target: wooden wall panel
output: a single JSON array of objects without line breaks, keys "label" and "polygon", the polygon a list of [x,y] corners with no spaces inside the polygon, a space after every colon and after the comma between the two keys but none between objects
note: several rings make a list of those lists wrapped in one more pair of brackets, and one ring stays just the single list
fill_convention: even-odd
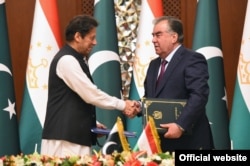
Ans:
[{"label": "wooden wall panel", "polygon": [[24,86],[24,81],[26,70],[27,61],[29,50],[29,45],[31,34],[33,17],[34,11],[35,1],[33,0],[25,0],[21,1],[11,0],[7,0],[6,3],[6,11],[8,26],[9,33],[10,49],[12,61],[13,75],[14,82],[16,95],[16,100],[17,114],[19,117],[21,103],[22,101]]},{"label": "wooden wall panel", "polygon": [[229,112],[231,115],[231,110],[234,91],[235,82],[238,62],[240,50],[242,36],[244,24],[245,15],[247,3],[247,0],[218,0],[220,19],[221,36],[222,42],[222,48],[224,59],[224,68],[226,84],[227,93],[228,99],[228,104]]},{"label": "wooden wall panel", "polygon": [[197,0],[182,0],[181,3],[181,19],[183,23],[184,33],[184,45],[189,48],[192,48],[192,42],[194,27],[195,20],[196,8]]},{"label": "wooden wall panel", "polygon": [[[10,45],[11,51],[15,90],[16,90],[16,99],[17,113],[19,116],[21,107],[23,94],[27,61],[33,20],[35,0],[7,0],[6,3],[7,18],[9,30]],[[235,80],[240,47],[247,0],[218,0],[219,8],[222,45],[222,49],[224,57],[224,64],[226,83],[228,98],[228,107],[230,112],[232,102]],[[174,13],[174,15],[181,18],[184,24],[184,31],[185,35],[184,44],[191,49],[192,45],[193,30],[196,11],[196,6],[197,0],[164,0],[164,14]],[[64,35],[64,29],[68,22],[73,16],[83,13],[93,15],[93,0],[57,0],[58,4],[61,30],[62,38]],[[180,7],[181,9],[175,8]]]},{"label": "wooden wall panel", "polygon": [[68,23],[72,18],[73,17],[77,15],[82,14],[82,8],[83,6],[82,1],[85,1],[83,0],[56,0],[58,1],[57,5],[58,4],[59,15],[60,23],[62,38],[64,41],[64,33],[65,27],[66,27]]}]

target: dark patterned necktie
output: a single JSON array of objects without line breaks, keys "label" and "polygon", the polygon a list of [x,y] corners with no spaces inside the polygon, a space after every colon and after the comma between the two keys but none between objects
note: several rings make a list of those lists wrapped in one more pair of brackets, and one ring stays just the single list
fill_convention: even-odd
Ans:
[{"label": "dark patterned necktie", "polygon": [[165,71],[165,67],[168,62],[165,60],[164,59],[161,63],[160,73],[157,80],[156,84],[156,88],[163,77]]}]

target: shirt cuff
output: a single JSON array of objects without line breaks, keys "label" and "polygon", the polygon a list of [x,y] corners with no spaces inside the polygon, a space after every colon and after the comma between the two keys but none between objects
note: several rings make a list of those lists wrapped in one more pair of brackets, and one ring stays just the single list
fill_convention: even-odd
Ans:
[{"label": "shirt cuff", "polygon": [[181,130],[183,131],[181,132],[185,132],[185,131],[178,123],[177,125],[180,129]]}]

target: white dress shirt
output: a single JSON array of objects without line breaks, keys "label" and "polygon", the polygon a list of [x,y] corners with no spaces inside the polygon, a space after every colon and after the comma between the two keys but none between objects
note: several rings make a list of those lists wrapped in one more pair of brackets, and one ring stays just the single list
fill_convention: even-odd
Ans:
[{"label": "white dress shirt", "polygon": [[67,85],[69,87],[81,97],[85,102],[96,106],[105,109],[107,109],[112,110],[110,109],[124,110],[125,108],[125,101],[109,95],[106,93],[102,91],[94,84],[91,81],[83,71],[79,63],[74,57],[69,55],[64,55],[58,62],[56,70],[57,74]]}]

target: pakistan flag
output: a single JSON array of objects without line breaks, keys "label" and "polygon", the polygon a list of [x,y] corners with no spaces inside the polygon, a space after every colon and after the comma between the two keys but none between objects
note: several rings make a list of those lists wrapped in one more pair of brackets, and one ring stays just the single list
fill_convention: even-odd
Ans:
[{"label": "pakistan flag", "polygon": [[[13,74],[12,69],[10,52],[9,45],[8,33],[6,16],[5,3],[4,1],[0,1],[0,58],[0,132],[1,130],[0,139],[0,158],[6,155],[16,155],[20,153],[19,141],[18,126],[17,122],[16,105],[14,89]],[[1,161],[0,164],[1,166]]]},{"label": "pakistan flag", "polygon": [[[96,0],[94,10],[94,16],[97,20],[99,24],[97,28],[97,37],[96,35],[97,44],[92,51],[92,52],[88,61],[91,74],[94,81],[98,88],[112,96],[116,96],[117,98],[121,98],[121,91],[122,87],[121,78],[121,74],[120,61],[118,53],[118,45],[116,24],[114,4],[114,0]],[[96,110],[97,116],[97,120],[107,126],[110,130],[116,122],[118,116],[123,117],[122,111],[108,111],[97,107]],[[104,145],[105,138],[99,140],[100,144]]]},{"label": "pakistan flag", "polygon": [[208,83],[210,88],[209,98],[206,107],[206,112],[211,126],[215,148],[219,150],[226,149],[230,149],[229,128],[229,120],[227,106],[227,100],[225,84],[223,62],[223,56],[221,48],[220,27],[219,20],[218,7],[217,0],[199,0],[197,4],[196,20],[193,41],[193,49],[201,53],[206,57],[208,64],[209,75],[209,79]]}]

